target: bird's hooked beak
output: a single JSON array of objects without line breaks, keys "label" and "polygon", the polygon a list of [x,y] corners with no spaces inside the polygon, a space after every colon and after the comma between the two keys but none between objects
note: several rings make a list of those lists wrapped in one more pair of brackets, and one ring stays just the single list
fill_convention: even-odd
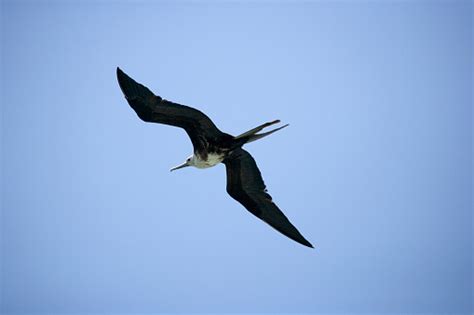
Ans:
[{"label": "bird's hooked beak", "polygon": [[177,166],[170,169],[170,173],[171,172],[175,170],[189,166],[190,166],[189,162],[187,161],[182,164]]}]

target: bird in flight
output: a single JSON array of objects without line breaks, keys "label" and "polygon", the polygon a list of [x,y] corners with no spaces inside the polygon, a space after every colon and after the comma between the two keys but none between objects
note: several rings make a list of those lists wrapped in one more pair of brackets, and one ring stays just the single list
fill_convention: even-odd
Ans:
[{"label": "bird in flight", "polygon": [[206,168],[214,166],[221,162],[225,164],[227,179],[226,189],[229,195],[244,206],[251,213],[268,224],[281,233],[300,244],[313,248],[312,244],[304,238],[273,201],[267,190],[260,172],[253,157],[247,151],[242,148],[244,144],[263,138],[287,126],[285,125],[267,132],[258,133],[263,129],[280,122],[279,120],[268,122],[239,135],[235,136],[220,131],[207,115],[196,109],[168,101],[150,91],[147,87],[137,82],[117,67],[117,77],[119,85],[128,103],[142,121],[171,125],[183,128],[188,135],[193,145],[194,153],[187,158],[185,162],[171,169],[171,171],[190,166],[201,168]]}]

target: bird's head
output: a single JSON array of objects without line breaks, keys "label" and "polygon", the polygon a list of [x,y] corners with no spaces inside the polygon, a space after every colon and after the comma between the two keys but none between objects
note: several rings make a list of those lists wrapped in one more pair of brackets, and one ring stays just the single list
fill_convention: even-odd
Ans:
[{"label": "bird's head", "polygon": [[188,157],[185,162],[177,166],[170,169],[170,171],[172,171],[189,166],[194,166],[195,164],[195,160],[194,155],[192,155]]}]

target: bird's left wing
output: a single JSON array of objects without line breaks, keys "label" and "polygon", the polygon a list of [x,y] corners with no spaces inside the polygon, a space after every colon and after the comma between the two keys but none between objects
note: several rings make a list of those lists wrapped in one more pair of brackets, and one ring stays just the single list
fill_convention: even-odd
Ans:
[{"label": "bird's left wing", "polygon": [[227,191],[231,197],[238,201],[250,212],[286,236],[301,244],[309,247],[313,247],[311,243],[304,238],[272,200],[272,198],[267,192],[263,179],[254,159],[247,151],[240,148],[235,150],[223,161],[226,166],[227,178]]},{"label": "bird's left wing", "polygon": [[145,86],[137,82],[130,77],[119,68],[117,68],[117,77],[119,85],[125,97],[129,104],[143,121],[165,124],[180,127],[186,131],[192,142],[195,149],[199,151],[209,143],[219,138],[224,134],[216,126],[209,117],[200,111],[191,107],[171,102],[164,99],[156,95]]}]

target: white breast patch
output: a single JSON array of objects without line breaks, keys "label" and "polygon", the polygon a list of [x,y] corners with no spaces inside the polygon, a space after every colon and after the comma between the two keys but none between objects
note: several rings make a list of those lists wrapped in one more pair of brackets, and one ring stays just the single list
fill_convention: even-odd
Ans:
[{"label": "white breast patch", "polygon": [[224,157],[224,155],[218,154],[211,154],[211,153],[207,155],[207,160],[203,160],[199,155],[194,155],[195,165],[198,168],[208,168],[214,166],[222,161]]}]

